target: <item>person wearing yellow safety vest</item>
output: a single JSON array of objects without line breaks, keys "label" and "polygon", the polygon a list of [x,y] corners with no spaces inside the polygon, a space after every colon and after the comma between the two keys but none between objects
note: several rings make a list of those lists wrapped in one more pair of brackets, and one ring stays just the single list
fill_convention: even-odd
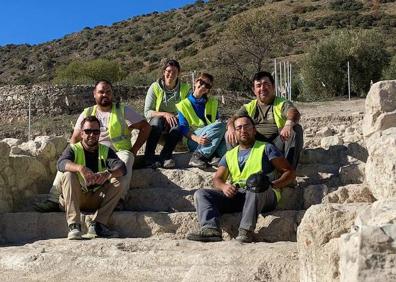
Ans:
[{"label": "person wearing yellow safety vest", "polygon": [[[120,203],[116,208],[120,210],[124,208],[124,201],[128,192],[132,175],[132,169],[135,157],[138,151],[147,139],[150,133],[150,126],[144,118],[130,107],[119,103],[113,102],[113,90],[112,85],[109,81],[101,80],[96,83],[93,93],[96,105],[86,108],[80,115],[76,122],[72,136],[70,140],[71,145],[81,141],[81,130],[80,125],[82,120],[86,117],[92,115],[97,117],[101,124],[100,129],[99,142],[111,148],[116,151],[119,158],[126,163],[127,170],[127,174],[119,179],[124,190]],[[45,212],[56,211],[58,207],[59,189],[59,184],[60,173],[58,172],[56,176],[52,187],[50,193],[49,199],[41,203],[37,203],[35,206],[36,211]],[[140,131],[134,144],[131,143],[131,132],[134,128]]]},{"label": "person wearing yellow safety vest", "polygon": [[[196,232],[192,232],[187,235],[187,239],[197,241],[208,242],[219,241],[223,240],[220,228],[220,216],[225,213],[242,212],[237,240],[244,243],[252,242],[258,215],[262,212],[267,212],[274,210],[281,196],[280,189],[295,179],[295,171],[275,146],[270,143],[263,142],[255,140],[256,129],[254,125],[254,121],[248,116],[238,116],[233,119],[236,133],[236,139],[239,145],[227,152],[220,162],[213,179],[215,189],[200,189],[196,191],[194,196],[197,213],[201,229]],[[247,181],[249,177],[257,173],[265,177],[274,170],[278,171],[281,177],[270,182],[267,177],[267,186],[261,191],[257,192],[253,192],[247,189]]]},{"label": "person wearing yellow safety vest", "polygon": [[[257,131],[256,139],[262,141],[269,142],[273,144],[282,152],[293,167],[296,168],[303,145],[303,129],[298,123],[300,118],[300,114],[296,107],[289,101],[283,98],[275,96],[275,91],[274,78],[269,72],[261,71],[254,75],[252,84],[252,90],[257,98],[241,107],[236,115],[248,115],[254,120]],[[236,146],[236,133],[234,128],[232,119],[228,120],[227,127],[226,139],[229,144]]]},{"label": "person wearing yellow safety vest", "polygon": [[179,123],[181,132],[187,139],[187,145],[190,151],[194,152],[190,160],[189,165],[193,167],[205,168],[208,164],[217,165],[218,161],[226,152],[226,145],[224,137],[226,128],[224,123],[219,121],[218,106],[218,102],[216,98],[209,95],[209,91],[212,87],[213,83],[213,76],[207,73],[200,73],[195,82],[194,92],[190,93],[187,98],[183,100],[176,105],[178,112]]},{"label": "person wearing yellow safety vest", "polygon": [[81,124],[80,137],[81,141],[74,144],[70,144],[64,151],[57,163],[57,169],[61,172],[60,181],[61,194],[59,198],[60,206],[65,210],[66,218],[69,230],[68,239],[73,240],[77,240],[82,239],[80,216],[80,210],[95,210],[94,216],[89,224],[87,233],[84,238],[105,237],[118,237],[118,233],[109,229],[107,226],[109,219],[123,192],[119,179],[122,176],[126,174],[126,168],[124,163],[116,154],[112,149],[99,143],[100,127],[100,121],[94,116],[88,116],[82,120]]},{"label": "person wearing yellow safety vest", "polygon": [[[181,140],[182,136],[178,125],[176,104],[186,97],[190,90],[190,85],[179,80],[180,68],[180,64],[175,60],[171,59],[166,61],[163,67],[163,76],[152,84],[148,90],[145,101],[144,114],[151,126],[151,132],[146,144],[145,157],[145,166],[155,168],[159,167],[168,168],[175,168],[175,163],[172,154],[178,142]],[[155,157],[155,150],[162,134],[165,142],[162,150],[158,158]]]}]

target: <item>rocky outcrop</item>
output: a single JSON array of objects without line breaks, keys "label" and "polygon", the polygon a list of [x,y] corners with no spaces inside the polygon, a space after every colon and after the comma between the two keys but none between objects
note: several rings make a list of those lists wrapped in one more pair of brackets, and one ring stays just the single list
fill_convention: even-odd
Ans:
[{"label": "rocky outcrop", "polygon": [[383,200],[375,202],[372,206],[359,214],[350,233],[341,235],[340,246],[340,267],[341,281],[355,282],[362,281],[396,281],[396,198],[389,200]]}]

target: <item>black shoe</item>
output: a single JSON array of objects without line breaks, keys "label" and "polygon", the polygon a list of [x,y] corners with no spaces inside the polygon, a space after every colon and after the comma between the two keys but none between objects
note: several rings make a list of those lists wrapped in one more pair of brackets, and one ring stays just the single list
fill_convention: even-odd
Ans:
[{"label": "black shoe", "polygon": [[251,243],[253,240],[253,231],[248,230],[240,228],[239,231],[238,235],[235,239],[241,243]]},{"label": "black shoe", "polygon": [[197,152],[194,152],[189,162],[189,166],[194,167],[202,168],[206,168],[208,164],[207,165],[207,160],[204,156]]},{"label": "black shoe", "polygon": [[51,201],[47,199],[48,200],[46,200],[42,202],[38,202],[33,205],[34,210],[38,212],[44,213],[49,212],[59,212],[61,211],[59,205],[59,203],[52,201]]},{"label": "black shoe", "polygon": [[81,230],[81,225],[77,223],[73,223],[68,226],[69,228],[69,230],[67,238],[70,240],[80,240],[82,239]]},{"label": "black shoe", "polygon": [[95,238],[99,237],[108,238],[119,238],[119,233],[116,231],[110,230],[107,226],[103,224],[98,222],[93,221],[89,224],[88,228],[88,232],[82,237],[87,238]]},{"label": "black shoe", "polygon": [[202,228],[200,231],[188,233],[186,238],[189,240],[195,241],[206,242],[217,242],[222,241],[222,238],[221,231],[215,228]]}]

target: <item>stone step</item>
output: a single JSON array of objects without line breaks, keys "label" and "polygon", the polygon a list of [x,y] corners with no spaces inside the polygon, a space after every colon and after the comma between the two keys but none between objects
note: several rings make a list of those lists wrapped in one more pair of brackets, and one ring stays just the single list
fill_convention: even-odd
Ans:
[{"label": "stone step", "polygon": [[[198,229],[197,217],[195,212],[179,212],[175,213],[157,212],[115,212],[111,218],[109,225],[113,228],[120,232],[121,236],[126,237],[140,237],[163,236],[178,239],[184,238],[188,232]],[[30,241],[66,237],[67,233],[67,226],[64,213],[47,213],[26,212],[22,213],[8,213],[0,214],[0,242],[3,244],[29,242]],[[259,216],[255,233],[255,240],[260,241],[272,242],[281,241],[296,241],[296,228],[303,218],[304,211],[273,211]],[[224,239],[230,239],[237,235],[240,218],[240,213],[225,214],[221,219]],[[90,216],[82,216],[82,223]],[[86,230],[85,222],[82,229]]]},{"label": "stone step", "polygon": [[124,239],[98,239],[83,241],[71,241],[64,239],[56,239],[41,241],[21,246],[0,247],[0,271],[3,281],[173,281],[286,281],[290,282],[299,281],[299,271],[298,254],[296,243],[292,242],[241,244],[234,240],[214,243],[203,243],[184,240],[178,240],[163,238],[128,238]]}]

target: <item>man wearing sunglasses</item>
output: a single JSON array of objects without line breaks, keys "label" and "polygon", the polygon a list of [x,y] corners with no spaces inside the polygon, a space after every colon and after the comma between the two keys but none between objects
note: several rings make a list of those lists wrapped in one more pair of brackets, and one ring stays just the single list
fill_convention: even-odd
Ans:
[{"label": "man wearing sunglasses", "polygon": [[[201,228],[198,232],[192,232],[187,235],[187,239],[197,241],[207,242],[222,241],[222,236],[220,225],[220,216],[225,213],[242,212],[238,235],[236,239],[242,243],[248,243],[252,242],[258,216],[261,212],[269,212],[275,208],[281,197],[280,189],[288,184],[296,177],[293,169],[276,147],[269,143],[256,141],[256,130],[253,120],[248,116],[236,116],[233,120],[237,141],[239,145],[226,153],[219,163],[219,167],[213,177],[213,182],[215,189],[199,189],[194,195],[198,218]],[[266,175],[275,170],[280,174],[279,178],[270,182]],[[258,181],[251,181],[252,176],[257,176]],[[253,187],[249,185],[253,183],[261,187]]]},{"label": "man wearing sunglasses", "polygon": [[204,168],[209,165],[217,165],[218,161],[226,152],[226,145],[224,137],[226,127],[222,122],[218,121],[219,117],[218,110],[218,102],[216,98],[209,96],[209,92],[212,87],[213,81],[213,76],[207,73],[200,73],[196,79],[193,92],[189,93],[188,97],[177,104],[179,123],[181,132],[187,139],[187,145],[189,149],[193,154],[188,165],[195,167]]},{"label": "man wearing sunglasses", "polygon": [[[148,138],[151,129],[149,124],[141,115],[137,113],[131,108],[123,104],[113,102],[113,90],[112,85],[109,81],[101,80],[96,83],[93,93],[96,105],[86,108],[80,115],[75,125],[73,134],[70,141],[71,145],[81,141],[81,130],[80,125],[82,120],[88,116],[96,116],[100,122],[100,127],[99,142],[111,148],[116,151],[119,158],[126,164],[127,170],[126,175],[120,178],[121,185],[123,192],[118,209],[123,210],[123,203],[129,189],[132,174],[132,170],[134,159],[138,151]],[[57,173],[55,180],[51,189],[49,199],[41,203],[35,204],[35,209],[40,212],[49,212],[58,210],[59,186],[58,184],[61,173]],[[131,132],[134,128],[140,131],[134,144],[131,143]]]},{"label": "man wearing sunglasses", "polygon": [[82,239],[81,231],[80,210],[95,211],[92,220],[89,224],[87,234],[84,236],[88,238],[103,237],[118,237],[118,233],[110,230],[107,226],[109,219],[123,192],[120,182],[118,178],[126,174],[126,168],[124,162],[118,158],[117,154],[110,148],[99,143],[100,127],[100,121],[94,116],[88,116],[81,121],[80,141],[69,145],[64,151],[57,163],[57,169],[61,172],[60,181],[61,194],[59,200],[61,207],[65,210],[66,218],[69,230],[68,239],[73,240],[77,240]]},{"label": "man wearing sunglasses", "polygon": [[[258,140],[272,143],[279,149],[294,168],[297,167],[299,156],[303,146],[303,129],[298,123],[300,118],[300,114],[296,107],[289,101],[283,98],[275,96],[275,91],[274,78],[269,72],[261,71],[254,75],[252,83],[252,89],[256,98],[249,103],[242,106],[237,113],[237,115],[249,115],[254,121],[257,129],[256,138]],[[233,146],[237,145],[236,132],[231,118],[227,124],[227,129],[226,138],[227,142]]]}]

